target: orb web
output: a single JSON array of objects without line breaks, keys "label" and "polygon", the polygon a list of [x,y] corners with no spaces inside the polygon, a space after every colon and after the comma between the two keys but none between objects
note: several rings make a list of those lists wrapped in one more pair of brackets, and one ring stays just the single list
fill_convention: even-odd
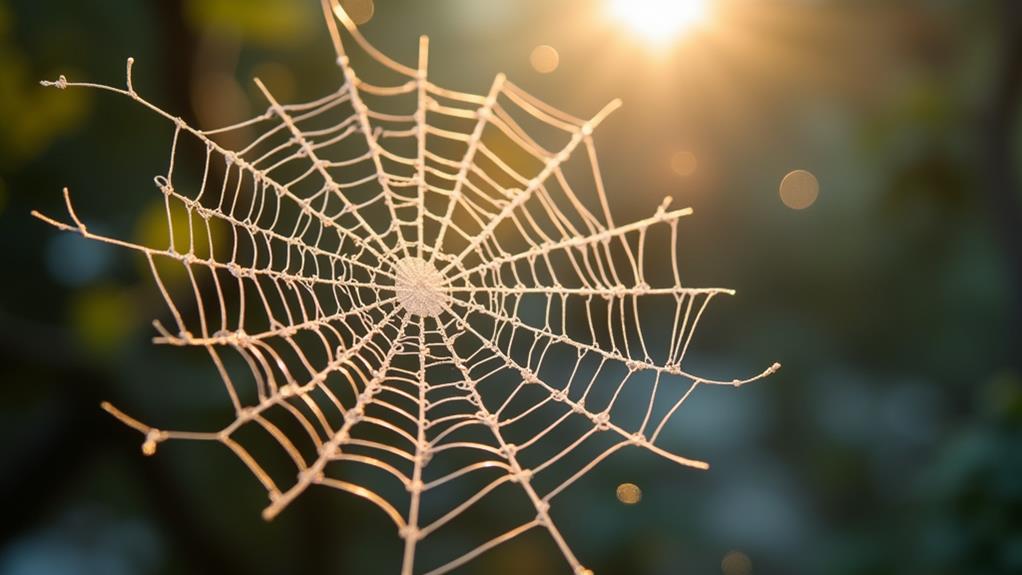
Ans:
[{"label": "orb web", "polygon": [[[264,487],[270,499],[262,514],[272,520],[312,486],[345,492],[373,503],[392,521],[403,546],[401,572],[445,573],[532,529],[548,533],[574,573],[588,573],[557,526],[552,506],[558,495],[622,447],[638,447],[687,467],[708,467],[660,445],[664,426],[701,385],[739,386],[775,372],[777,364],[750,378],[721,381],[699,376],[682,367],[695,330],[711,300],[732,290],[684,286],[678,267],[678,225],[689,209],[670,210],[667,200],[648,218],[624,224],[615,222],[604,190],[592,134],[619,104],[616,100],[588,120],[578,119],[530,95],[500,74],[483,96],[440,87],[428,79],[428,39],[421,38],[417,68],[393,61],[370,44],[335,0],[322,0],[340,74],[339,89],[307,103],[282,103],[257,79],[268,109],[247,121],[214,130],[194,127],[146,100],[133,86],[130,58],[125,88],[66,80],[43,83],[61,89],[91,87],[121,94],[171,122],[170,165],[153,180],[166,208],[168,245],[143,245],[89,231],[64,190],[69,223],[34,212],[35,216],[63,230],[139,252],[145,257],[173,324],[155,323],[154,343],[204,349],[218,374],[231,409],[221,429],[183,432],[147,425],[105,402],[102,408],[144,435],[143,452],[151,456],[167,440],[219,442],[233,452]],[[494,530],[453,557],[420,553],[424,545],[496,497],[507,523],[486,516]],[[356,74],[347,49],[354,48],[375,73],[392,81],[371,84]],[[186,167],[179,148],[196,145],[204,161]],[[184,289],[176,289],[170,275],[183,276]]]}]

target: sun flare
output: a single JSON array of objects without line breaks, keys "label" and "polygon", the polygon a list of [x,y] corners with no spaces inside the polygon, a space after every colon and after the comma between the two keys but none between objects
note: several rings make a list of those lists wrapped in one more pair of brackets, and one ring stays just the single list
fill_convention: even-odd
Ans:
[{"label": "sun flare", "polygon": [[709,14],[709,0],[609,0],[609,10],[612,18],[632,29],[635,33],[652,42],[659,44],[666,43],[677,38],[694,27],[705,22]]}]

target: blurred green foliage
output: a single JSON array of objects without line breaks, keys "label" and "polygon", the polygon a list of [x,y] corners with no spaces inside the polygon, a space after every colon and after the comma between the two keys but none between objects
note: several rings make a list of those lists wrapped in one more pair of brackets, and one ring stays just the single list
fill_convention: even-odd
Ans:
[{"label": "blurred green foliage", "polygon": [[17,23],[8,6],[0,3],[0,70],[4,71],[0,77],[0,117],[4,118],[0,126],[0,164],[6,169],[18,168],[22,162],[33,159],[45,149],[54,138],[65,132],[81,121],[85,111],[86,98],[82,94],[68,98],[52,91],[43,92],[37,89],[37,79],[31,77],[32,69],[29,55],[21,50],[14,35],[14,29]]},{"label": "blurred green foliage", "polygon": [[188,23],[195,28],[214,34],[243,36],[245,41],[280,48],[299,42],[313,32],[316,21],[309,16],[319,14],[319,8],[314,2],[298,3],[287,0],[186,0],[184,9]]}]

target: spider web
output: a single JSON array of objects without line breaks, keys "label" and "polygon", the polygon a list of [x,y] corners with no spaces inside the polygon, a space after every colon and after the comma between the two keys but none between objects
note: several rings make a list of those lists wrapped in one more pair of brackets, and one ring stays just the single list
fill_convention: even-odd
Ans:
[{"label": "spider web", "polygon": [[[171,328],[154,321],[157,343],[202,349],[211,356],[233,408],[233,420],[216,432],[170,431],[146,425],[104,402],[103,409],[145,435],[143,453],[153,455],[161,442],[174,439],[220,442],[234,452],[266,489],[270,501],[262,516],[271,520],[313,484],[363,497],[386,513],[404,542],[401,572],[445,573],[532,528],[547,531],[575,573],[586,573],[550,515],[551,500],[609,456],[626,446],[638,446],[682,465],[705,469],[707,464],[677,455],[655,444],[666,423],[699,385],[740,385],[773,374],[778,364],[749,379],[717,381],[688,373],[681,367],[698,323],[711,300],[728,289],[683,287],[678,268],[678,223],[691,209],[669,210],[667,199],[652,216],[622,226],[613,222],[592,141],[593,130],[620,104],[616,100],[586,121],[546,105],[498,74],[485,96],[440,88],[427,78],[428,38],[421,37],[416,69],[391,60],[368,43],[336,0],[322,0],[342,79],[340,89],[314,101],[283,105],[256,79],[269,104],[265,114],[215,131],[196,129],[144,99],[132,86],[132,60],[128,59],[126,88],[58,80],[43,85],[98,88],[126,95],[175,125],[168,170],[154,180],[165,201],[169,246],[152,247],[94,233],[79,219],[64,189],[70,224],[32,212],[55,227],[143,253],[175,324]],[[502,530],[456,557],[422,557],[418,546],[476,509]],[[392,77],[390,84],[371,84],[357,77],[336,21],[340,21],[367,64]],[[194,181],[174,169],[187,141],[206,159]],[[172,295],[165,277],[184,273],[191,293]],[[486,510],[486,501],[499,498],[501,518]]]}]

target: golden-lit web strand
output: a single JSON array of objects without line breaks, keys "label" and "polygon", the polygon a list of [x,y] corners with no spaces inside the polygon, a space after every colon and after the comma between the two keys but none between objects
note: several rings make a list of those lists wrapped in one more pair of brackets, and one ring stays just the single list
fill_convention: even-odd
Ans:
[{"label": "golden-lit web strand", "polygon": [[[391,224],[396,229],[400,247],[405,257],[409,257],[408,246],[401,232],[399,221],[392,197],[394,196],[382,165],[382,151],[377,139],[372,130],[369,118],[369,110],[362,100],[359,91],[363,85],[350,65],[327,2],[333,0],[322,0],[328,25],[337,56],[337,62],[349,87],[353,105],[362,132],[365,136],[376,171],[377,179],[382,187],[391,219]],[[350,30],[355,30],[356,38],[368,47],[368,44],[357,32],[357,28],[337,2],[333,2],[336,12]],[[396,64],[373,48],[373,56],[378,60],[389,65]],[[414,76],[410,69],[399,65],[398,70],[407,75]]]},{"label": "golden-lit web strand", "polygon": [[[338,226],[332,217],[309,206],[307,200],[295,196],[287,186],[265,176],[249,162],[239,158],[237,153],[226,149],[211,139],[208,135],[222,132],[226,129],[204,132],[190,126],[180,118],[165,112],[138,94],[134,89],[132,79],[133,58],[128,58],[127,63],[127,90],[101,84],[82,82],[69,82],[63,75],[56,81],[42,81],[42,85],[64,89],[77,87],[99,89],[121,94],[129,97],[147,108],[173,122],[179,130],[187,131],[205,145],[227,159],[234,159],[241,169],[271,186],[277,194],[290,200],[305,212],[317,218],[322,225],[335,229],[346,237],[363,246],[376,256],[386,260],[386,251],[375,251],[372,247],[365,245],[365,239],[349,230]],[[368,237],[375,242],[382,242],[380,235],[366,227]],[[231,130],[248,125],[264,118],[261,116],[248,122],[231,126]]]},{"label": "golden-lit web strand", "polygon": [[[316,171],[320,174],[328,188],[338,197],[342,199],[347,207],[351,206],[341,191],[341,187],[326,170],[326,162],[318,157],[314,147],[297,127],[294,120],[271,94],[260,80],[256,79],[256,84],[264,96],[271,103],[271,108],[282,120],[307,157],[313,164]],[[355,215],[361,228],[371,230],[369,224],[360,216],[355,209],[350,212]],[[352,100],[356,98],[354,89],[350,87]],[[373,235],[375,240],[380,241],[379,236]],[[391,193],[385,189],[384,195]],[[370,140],[370,147],[372,150],[373,144]],[[362,125],[365,131],[366,126]],[[367,133],[367,138],[371,137]]]},{"label": "golden-lit web strand", "polygon": [[475,114],[477,119],[467,142],[468,147],[455,179],[444,216],[439,220],[441,226],[429,256],[429,262],[433,263],[445,236],[453,214],[455,206],[460,199],[465,182],[479,146],[483,131],[490,117],[497,98],[501,91],[506,77],[502,74],[497,74],[483,104]]},{"label": "golden-lit web strand", "polygon": [[[371,403],[382,385],[398,346],[392,345],[382,365],[367,383],[359,395],[356,404],[345,413],[344,423],[320,449],[320,455],[311,467],[302,472],[298,482],[285,492],[275,498],[271,496],[272,504],[263,511],[263,517],[270,520],[292,501],[312,483],[322,482],[323,469],[327,462],[341,453],[342,447],[350,438],[351,427],[364,420],[366,406]],[[385,510],[400,528],[404,528],[405,522],[400,515],[382,498],[368,490],[355,492],[372,501]],[[403,333],[408,321],[407,315],[403,320],[398,332]],[[333,487],[341,487],[335,483]]]},{"label": "golden-lit web strand", "polygon": [[473,402],[480,408],[482,419],[499,444],[502,456],[506,458],[509,466],[508,471],[513,481],[524,490],[537,513],[535,521],[537,525],[545,527],[569,562],[573,570],[581,570],[581,565],[556,527],[549,514],[549,503],[540,497],[530,483],[532,471],[524,468],[515,455],[515,451],[501,433],[497,415],[487,409],[484,402],[476,389],[468,369],[462,359],[456,355],[454,343],[446,326],[440,327],[444,343],[451,352],[451,360],[461,374],[472,395]]},{"label": "golden-lit web strand", "polygon": [[468,254],[491,236],[498,225],[510,216],[513,211],[530,199],[532,195],[543,183],[573,152],[584,136],[590,135],[593,129],[597,126],[612,112],[620,106],[620,101],[616,100],[609,104],[590,121],[573,133],[571,139],[557,155],[551,159],[539,174],[529,182],[526,188],[515,194],[511,201],[505,206],[497,216],[490,221],[472,241],[469,245],[453,258],[440,273],[444,273],[461,262]]}]

